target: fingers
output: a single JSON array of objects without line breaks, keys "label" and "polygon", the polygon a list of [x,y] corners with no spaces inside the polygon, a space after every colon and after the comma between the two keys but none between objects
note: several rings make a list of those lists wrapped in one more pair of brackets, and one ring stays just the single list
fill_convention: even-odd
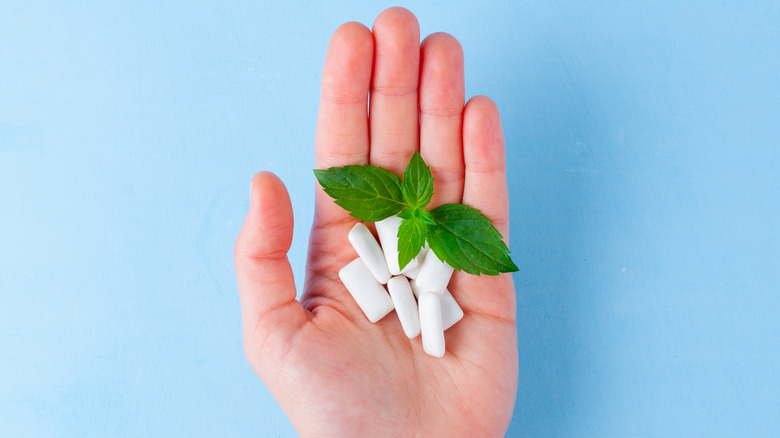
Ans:
[{"label": "fingers", "polygon": [[498,109],[491,99],[484,96],[475,96],[469,100],[464,111],[463,139],[465,166],[465,182],[463,192],[463,202],[477,208],[491,220],[507,242],[509,227],[508,217],[509,213],[507,184],[506,180],[504,139]]},{"label": "fingers", "polygon": [[372,31],[374,39],[375,54],[370,103],[370,163],[401,174],[413,152],[418,148],[419,135],[418,102],[417,94],[420,51],[420,32],[418,23],[414,15],[406,9],[395,7],[384,10],[375,20]]},{"label": "fingers", "polygon": [[277,345],[288,340],[303,323],[306,318],[304,308],[295,300],[296,292],[292,270],[286,256],[291,244],[293,229],[293,217],[290,199],[282,182],[274,174],[262,172],[253,176],[250,200],[250,208],[235,244],[234,259],[241,302],[245,344],[248,357],[267,344],[267,340],[275,340]]},{"label": "fingers", "polygon": [[[362,24],[351,22],[340,26],[334,33],[330,41],[322,72],[321,94],[315,139],[315,165],[319,169],[350,164],[362,164],[367,162],[369,149],[367,102],[371,77],[373,54],[373,40],[371,32]],[[322,223],[344,220],[348,217],[346,212],[334,204],[318,185],[316,192],[316,220]]]},{"label": "fingers", "polygon": [[431,202],[431,208],[444,203],[460,203],[463,187],[462,117],[465,89],[464,91],[463,50],[457,40],[450,35],[443,33],[436,33],[427,37],[423,42],[421,48],[421,66],[419,95],[420,117],[420,151],[425,161],[431,168],[434,178],[434,196]]},{"label": "fingers", "polygon": [[[491,220],[508,244],[509,222],[508,192],[506,180],[504,139],[498,110],[496,106],[489,98],[482,96],[474,96],[465,106],[463,118],[463,149],[465,164],[465,176],[462,202],[478,209]],[[514,324],[516,300],[511,274],[503,274],[496,276],[476,276],[457,273],[453,278],[452,289],[459,303],[471,317],[507,324]],[[485,300],[482,291],[491,291],[490,300]]]}]

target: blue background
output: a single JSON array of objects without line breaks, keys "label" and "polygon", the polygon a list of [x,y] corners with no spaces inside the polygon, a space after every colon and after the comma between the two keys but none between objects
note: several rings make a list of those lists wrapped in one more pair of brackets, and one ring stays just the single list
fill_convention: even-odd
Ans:
[{"label": "blue background", "polygon": [[[292,426],[246,362],[241,348],[239,307],[232,263],[232,246],[247,207],[250,175],[261,169],[277,172],[288,185],[297,220],[291,258],[300,282],[313,204],[313,142],[321,66],[330,34],[342,21],[355,20],[369,25],[386,4],[353,0],[329,7],[326,2],[76,2],[71,6],[33,1],[4,1],[0,7],[0,427],[3,436],[295,436]],[[442,30],[458,36],[465,50],[467,93],[493,96],[502,112],[508,148],[513,257],[521,269],[516,274],[520,371],[518,398],[508,436],[559,437],[780,436],[780,30],[780,5],[777,1],[691,2],[546,1],[481,3],[460,1],[405,3],[419,17],[423,35]]]}]

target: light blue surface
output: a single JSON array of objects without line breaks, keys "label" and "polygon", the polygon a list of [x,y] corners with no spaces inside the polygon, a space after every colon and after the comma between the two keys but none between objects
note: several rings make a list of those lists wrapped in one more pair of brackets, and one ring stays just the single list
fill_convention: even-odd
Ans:
[{"label": "light blue surface", "polygon": [[[288,185],[297,219],[291,259],[300,282],[312,208],[312,150],[321,66],[330,33],[345,20],[369,23],[388,4],[283,2],[72,2],[81,6],[7,0],[0,5],[0,428],[2,436],[243,436],[294,437],[291,425],[242,357],[239,307],[232,264],[232,245],[247,207],[250,176],[259,169],[275,171]],[[520,377],[517,404],[508,437],[780,437],[780,4],[776,2],[589,2],[494,2],[487,5],[456,1],[406,5],[418,15],[424,35],[441,29],[459,37],[466,53],[467,94],[492,95],[502,111],[507,140],[512,219],[511,245],[517,265]]]}]

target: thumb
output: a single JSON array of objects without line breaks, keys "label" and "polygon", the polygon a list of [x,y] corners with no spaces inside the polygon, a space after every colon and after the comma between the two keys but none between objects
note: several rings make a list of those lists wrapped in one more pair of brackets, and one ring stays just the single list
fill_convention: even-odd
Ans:
[{"label": "thumb", "polygon": [[245,352],[253,367],[261,357],[260,351],[271,345],[284,345],[304,322],[306,318],[304,308],[295,300],[296,292],[292,270],[287,257],[287,253],[291,245],[293,230],[293,216],[290,198],[284,185],[279,178],[269,172],[261,172],[254,175],[252,180],[249,210],[235,244],[234,259],[241,304]]}]

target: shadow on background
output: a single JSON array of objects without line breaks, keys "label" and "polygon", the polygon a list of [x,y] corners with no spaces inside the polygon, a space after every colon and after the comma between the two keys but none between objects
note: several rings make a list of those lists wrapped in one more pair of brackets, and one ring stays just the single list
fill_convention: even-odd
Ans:
[{"label": "shadow on background", "polygon": [[513,420],[506,436],[567,436],[580,413],[584,382],[580,379],[588,359],[583,355],[587,337],[592,334],[592,309],[599,304],[588,288],[599,235],[608,233],[599,216],[599,191],[607,189],[603,172],[609,172],[598,160],[618,132],[609,132],[602,106],[592,91],[608,85],[592,81],[597,75],[586,67],[572,69],[569,56],[548,48],[533,55],[536,65],[530,70],[526,64],[517,67],[517,80],[506,99],[513,104],[501,106],[507,145],[507,163],[511,210],[511,245],[512,255],[520,269],[513,277],[516,286],[519,357],[518,395]]}]

